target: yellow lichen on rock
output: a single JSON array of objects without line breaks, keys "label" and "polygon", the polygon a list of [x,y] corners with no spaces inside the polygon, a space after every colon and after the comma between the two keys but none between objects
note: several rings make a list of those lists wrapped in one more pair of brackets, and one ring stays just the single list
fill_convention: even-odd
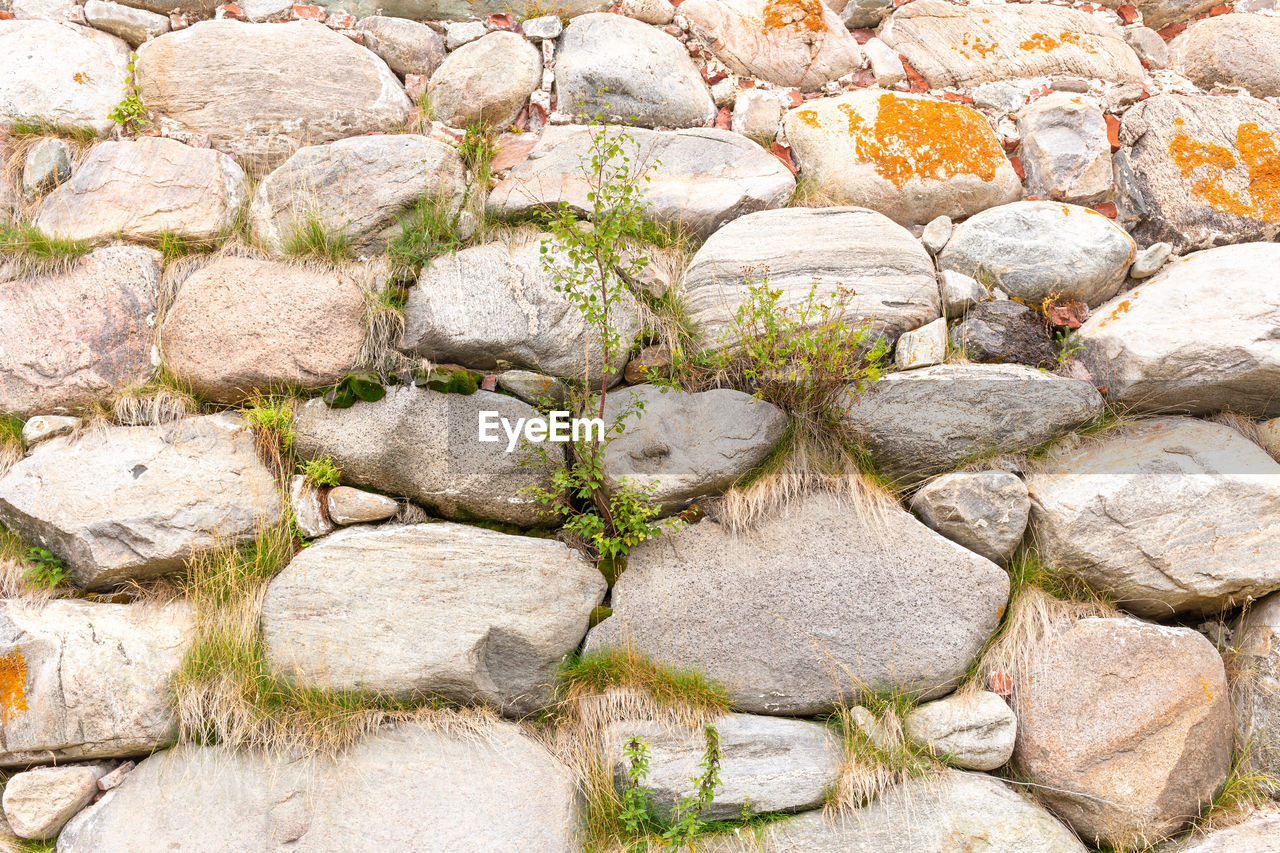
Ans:
[{"label": "yellow lichen on rock", "polygon": [[824,27],[823,15],[825,7],[821,0],[767,0],[764,9],[764,25],[766,29],[776,29],[791,26],[810,32],[822,31]]},{"label": "yellow lichen on rock", "polygon": [[[1168,145],[1169,154],[1184,178],[1191,181],[1192,194],[1219,212],[1271,222],[1280,221],[1280,154],[1273,136],[1254,122],[1244,122],[1236,128],[1236,151],[1217,143],[1196,139],[1183,130],[1173,136]],[[1236,191],[1227,186],[1227,177],[1238,175],[1242,166],[1246,184]]]},{"label": "yellow lichen on rock", "polygon": [[25,687],[27,668],[24,656],[19,648],[10,653],[0,656],[0,725],[6,725],[13,719],[19,716],[27,710]]}]

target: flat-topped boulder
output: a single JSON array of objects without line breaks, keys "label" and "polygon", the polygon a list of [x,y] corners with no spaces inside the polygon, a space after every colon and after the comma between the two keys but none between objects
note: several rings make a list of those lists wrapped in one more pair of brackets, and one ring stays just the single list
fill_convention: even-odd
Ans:
[{"label": "flat-topped boulder", "polygon": [[97,249],[71,264],[65,272],[27,276],[0,284],[0,402],[0,411],[23,417],[83,407],[123,389],[144,382],[152,373],[153,322],[160,288],[161,254],[149,248],[120,246]]},{"label": "flat-topped boulder", "polygon": [[116,239],[153,242],[165,233],[196,242],[210,242],[230,231],[239,206],[247,191],[246,175],[233,158],[219,152],[187,146],[175,140],[157,137],[142,137],[136,140],[102,142],[92,149],[67,182],[45,197],[39,208],[35,225],[48,234],[69,239],[99,242]]},{"label": "flat-topped boulder", "polygon": [[0,711],[5,735],[0,757],[2,768],[42,762],[145,755],[168,743],[177,735],[177,722],[170,701],[169,679],[177,670],[194,632],[188,607],[181,600],[165,604],[102,604],[76,600],[60,600],[41,603],[7,600],[0,603]]},{"label": "flat-topped boulder", "polygon": [[99,30],[41,20],[0,20],[0,126],[16,119],[33,119],[74,127],[90,127],[101,134],[111,130],[116,124],[108,115],[120,101],[128,76],[129,46],[122,40]]},{"label": "flat-topped boulder", "polygon": [[957,87],[970,88],[989,81],[1047,76],[1076,76],[1121,82],[1142,80],[1144,72],[1138,57],[1125,41],[1119,28],[1075,9],[1045,4],[977,4],[962,6],[941,0],[916,0],[897,9],[879,31],[879,37],[904,57],[932,88]]},{"label": "flat-topped boulder", "polygon": [[[776,156],[740,134],[708,127],[665,132],[636,128],[610,129],[610,133],[626,132],[634,142],[627,154],[648,168],[642,205],[647,219],[679,225],[693,235],[706,238],[729,221],[746,214],[785,206],[795,189],[795,178]],[[589,158],[596,127],[552,126],[545,130],[527,159],[512,169],[509,175],[494,188],[486,201],[490,211],[503,215],[516,215],[565,202],[583,213],[591,211],[590,184],[582,169],[583,157]]]},{"label": "flat-topped boulder", "polygon": [[276,481],[256,453],[252,432],[237,415],[226,413],[181,420],[160,426],[111,427],[43,441],[0,480],[0,523],[53,552],[65,565],[72,582],[87,589],[105,589],[132,579],[143,579],[178,571],[196,551],[250,541],[259,529],[278,520],[282,506]]},{"label": "flat-topped boulder", "polygon": [[190,132],[208,134],[215,148],[237,157],[250,171],[263,172],[279,164],[300,147],[372,132],[398,130],[413,109],[400,81],[377,55],[314,20],[258,26],[232,20],[213,20],[160,36],[140,47],[136,75],[141,99],[152,111],[173,120]]},{"label": "flat-topped boulder", "polygon": [[960,104],[914,95],[865,90],[831,98],[822,98],[788,111],[784,119],[785,132],[805,178],[839,202],[860,205],[879,211],[899,223],[922,225],[942,215],[961,218],[994,206],[1018,200],[1022,193],[1020,181],[986,118],[980,112]]}]

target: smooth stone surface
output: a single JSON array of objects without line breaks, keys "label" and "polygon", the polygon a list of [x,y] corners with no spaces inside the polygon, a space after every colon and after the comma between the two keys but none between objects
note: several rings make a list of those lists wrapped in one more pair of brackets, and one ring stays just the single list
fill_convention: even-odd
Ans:
[{"label": "smooth stone surface", "polygon": [[1047,368],[1053,366],[1057,357],[1056,349],[1044,321],[1034,310],[1010,299],[977,304],[967,312],[963,320],[951,328],[950,339],[953,348],[963,353],[971,361],[981,363],[1015,363]]},{"label": "smooth stone surface", "polygon": [[55,188],[69,178],[72,173],[67,145],[63,140],[55,138],[44,138],[31,147],[26,154],[22,172],[22,192],[29,198],[41,193]]},{"label": "smooth stone surface", "polygon": [[41,762],[129,756],[148,753],[172,740],[177,731],[168,681],[177,669],[192,635],[191,619],[185,602],[164,604],[102,604],[62,599],[41,604],[10,600],[0,604],[0,714],[3,718],[5,739],[0,752],[0,766],[11,767]]},{"label": "smooth stone surface", "polygon": [[65,25],[42,20],[1,20],[0,25],[0,123],[17,118],[36,118],[55,124],[91,128],[104,134],[116,126],[109,114],[120,101],[128,73],[128,45],[116,37],[90,28]]},{"label": "smooth stone surface", "polygon": [[517,536],[446,522],[408,526],[362,527],[337,532],[301,551],[270,583],[263,602],[262,631],[269,658],[297,684],[322,688],[370,690],[396,698],[430,694],[461,703],[488,702],[514,713],[532,712],[549,701],[556,669],[586,634],[590,612],[602,601],[608,584],[593,563],[560,541]]},{"label": "smooth stone surface", "polygon": [[511,422],[536,415],[532,407],[505,395],[482,391],[468,396],[400,386],[389,388],[384,399],[375,403],[358,402],[349,409],[329,409],[321,400],[315,399],[296,409],[295,438],[299,454],[306,459],[329,455],[342,471],[342,484],[409,498],[454,519],[484,518],[528,527],[547,520],[535,500],[524,492],[528,487],[550,488],[549,472],[537,466],[520,464],[531,455],[518,446],[514,453],[506,453],[506,438],[494,443],[478,442],[478,414],[481,409],[494,411]]},{"label": "smooth stone surface", "polygon": [[977,472],[955,472],[943,475],[925,484],[911,499],[910,509],[929,527],[942,535],[995,562],[1002,562],[1011,556],[1022,539],[1027,525],[1030,509],[1027,487],[1020,478],[1006,471],[989,470]]},{"label": "smooth stone surface", "polygon": [[910,741],[929,747],[938,756],[945,756],[948,763],[956,767],[975,770],[993,770],[1005,764],[1013,754],[1017,728],[1016,717],[1003,698],[992,692],[978,691],[958,694],[920,705],[909,714],[905,722],[905,731]]},{"label": "smooth stone surface", "polygon": [[43,442],[0,479],[0,523],[60,557],[73,583],[88,589],[105,589],[131,579],[145,579],[178,570],[195,551],[249,541],[262,526],[276,522],[281,511],[277,484],[256,454],[253,436],[238,415],[226,413],[186,419],[157,427],[111,427]]},{"label": "smooth stone surface", "polygon": [[926,224],[921,236],[922,243],[929,252],[935,256],[942,251],[953,232],[953,224],[950,217],[944,215],[935,218]]},{"label": "smooth stone surface", "polygon": [[400,505],[397,501],[379,494],[344,486],[339,486],[330,490],[325,498],[328,516],[335,524],[344,525],[381,521],[392,517],[398,512]]},{"label": "smooth stone surface", "polygon": [[20,838],[41,840],[54,838],[65,823],[79,811],[91,802],[97,790],[98,767],[84,765],[55,767],[42,767],[15,774],[6,781],[3,794],[4,816],[11,830]]},{"label": "smooth stone surface", "polygon": [[1260,417],[1280,416],[1280,336],[1280,293],[1272,272],[1280,262],[1280,247],[1269,242],[1222,247],[1194,254],[1166,266],[1160,274],[1098,308],[1078,330],[1079,356],[1116,403],[1143,411],[1205,413],[1225,408]]},{"label": "smooth stone surface", "polygon": [[445,58],[445,40],[432,29],[424,24],[402,18],[376,15],[360,19],[357,29],[363,36],[365,46],[379,56],[394,73],[403,76],[410,74],[431,75]]},{"label": "smooth stone surface", "polygon": [[1022,201],[984,211],[959,224],[939,257],[939,266],[984,280],[1033,306],[1057,293],[1060,301],[1081,300],[1095,308],[1116,294],[1137,251],[1135,241],[1109,219],[1088,208],[1046,201]]},{"label": "smooth stone surface", "polygon": [[[646,216],[660,222],[679,225],[698,237],[707,237],[725,224],[742,215],[785,206],[795,189],[795,179],[779,160],[760,146],[738,134],[718,129],[701,128],[671,132],[657,132],[641,129],[625,129],[635,144],[625,146],[628,155],[649,168],[642,201]],[[490,211],[504,215],[518,215],[565,202],[584,214],[594,207],[588,198],[591,187],[582,170],[583,157],[589,158],[594,128],[555,126],[547,128],[529,156],[495,187],[487,201]]]},{"label": "smooth stone surface", "polygon": [[1169,259],[1172,253],[1172,247],[1169,243],[1159,242],[1153,244],[1142,250],[1138,254],[1129,270],[1130,277],[1134,279],[1148,278],[1160,270]]},{"label": "smooth stone surface", "polygon": [[607,443],[603,460],[604,486],[612,493],[625,483],[645,493],[649,502],[658,503],[667,514],[683,508],[700,497],[720,494],[770,456],[787,429],[788,417],[775,406],[733,389],[715,389],[698,393],[662,389],[645,384],[609,392],[605,405],[605,424],[616,423],[620,415],[640,403],[643,408],[622,423],[622,432]]},{"label": "smooth stone surface", "polygon": [[248,170],[260,173],[276,166],[303,145],[313,145],[366,133],[398,129],[411,114],[412,106],[401,83],[380,58],[324,25],[309,20],[261,27],[232,20],[205,21],[152,40],[139,49],[136,78],[142,100],[152,110],[179,123],[186,131],[210,134],[214,148],[236,156]]},{"label": "smooth stone surface", "polygon": [[202,397],[218,402],[239,403],[255,392],[288,383],[305,388],[319,388],[336,383],[354,366],[364,338],[365,294],[353,273],[239,257],[221,257],[185,279],[167,315],[160,336],[167,367]]},{"label": "smooth stone surface", "polygon": [[167,232],[192,241],[210,242],[228,232],[247,189],[245,173],[230,156],[208,149],[193,148],[174,140],[157,137],[143,137],[133,141],[105,142],[97,144],[75,171],[71,180],[45,198],[39,209],[35,224],[47,234],[99,243],[121,237],[138,241],[155,240]]},{"label": "smooth stone surface", "polygon": [[948,340],[947,335],[947,323],[945,318],[939,318],[918,329],[903,333],[897,342],[894,351],[895,363],[899,370],[925,367],[941,363],[945,360]]},{"label": "smooth stone surface", "polygon": [[84,5],[84,15],[90,26],[117,36],[135,47],[170,30],[171,25],[167,16],[127,5],[101,0],[87,0]]},{"label": "smooth stone surface", "polygon": [[522,107],[541,82],[543,66],[541,53],[521,36],[511,32],[494,31],[449,53],[431,77],[427,95],[436,118],[451,126],[464,128],[475,121],[503,129],[515,121]]},{"label": "smooth stone surface", "polygon": [[1021,141],[1019,155],[1027,175],[1025,185],[1028,192],[1042,198],[1085,205],[1108,201],[1113,193],[1113,174],[1106,122],[1097,103],[1091,99],[1065,93],[1054,93],[1034,101],[1018,114],[1017,128]]},{"label": "smooth stone surface", "polygon": [[1008,595],[1008,577],[997,566],[928,530],[906,512],[892,507],[862,512],[825,495],[809,495],[792,502],[787,513],[764,521],[750,533],[735,537],[709,519],[636,546],[613,590],[613,614],[588,634],[587,649],[627,644],[667,665],[696,668],[728,688],[736,708],[748,713],[815,716],[862,690],[899,689],[929,697],[949,691],[997,625]]},{"label": "smooth stone surface", "polygon": [[1213,831],[1166,850],[1162,848],[1160,853],[1276,853],[1280,848],[1280,812],[1274,807],[1256,812],[1240,822],[1230,827]]},{"label": "smooth stone surface", "polygon": [[254,234],[276,252],[281,251],[294,233],[315,218],[328,234],[342,234],[357,248],[377,248],[401,233],[400,216],[420,198],[436,199],[453,212],[460,206],[465,188],[465,169],[455,148],[438,140],[412,134],[354,137],[329,144],[301,148],[259,184],[248,212]]},{"label": "smooth stone surface", "polygon": [[902,224],[924,224],[941,215],[962,219],[986,208],[1014,201],[1022,195],[1020,181],[984,115],[966,106],[913,95],[865,90],[810,102],[788,112],[784,120],[785,132],[804,175],[838,203],[857,204],[876,210]]},{"label": "smooth stone surface", "polygon": [[899,482],[915,482],[985,456],[1029,450],[1090,422],[1102,414],[1105,404],[1096,390],[1086,382],[1061,377],[1021,365],[941,365],[882,377],[859,395],[849,394],[844,418],[867,442],[874,461],[884,473]]},{"label": "smooth stone surface", "polygon": [[[737,308],[750,297],[751,287],[767,277],[767,287],[782,290],[779,307],[804,305],[813,296],[818,303],[840,293],[846,322],[855,326],[864,320],[873,320],[873,329],[894,338],[904,330],[917,328],[939,317],[939,297],[931,258],[908,231],[881,214],[862,208],[791,209],[756,213],[735,220],[712,235],[696,253],[684,277],[687,312],[700,326],[703,339],[708,345],[729,345]],[[851,294],[845,286],[857,282]]]},{"label": "smooth stone surface", "polygon": [[559,40],[555,80],[558,109],[578,123],[591,123],[600,112],[605,122],[650,127],[701,127],[715,116],[715,107],[705,82],[682,44],[670,35],[624,16],[592,13],[573,19]]},{"label": "smooth stone surface", "polygon": [[1257,98],[1280,96],[1280,19],[1256,14],[1231,14],[1217,16],[1194,22],[1188,29],[1175,52],[1174,66],[1186,77],[1203,89],[1212,89],[1216,86],[1241,87]]},{"label": "smooth stone surface", "polygon": [[987,289],[971,276],[951,270],[942,270],[939,277],[943,309],[947,318],[955,318],[961,316],[972,307],[988,298]]},{"label": "smooth stone surface", "polygon": [[546,375],[524,370],[508,370],[498,375],[498,387],[530,405],[541,408],[548,406],[562,405],[566,396],[566,388],[560,380]]},{"label": "smooth stone surface", "polygon": [[0,283],[0,410],[22,417],[85,406],[123,388],[144,382],[152,373],[151,352],[161,270],[161,253],[142,247],[110,247],[93,251],[72,264],[66,273],[24,278]]},{"label": "smooth stone surface", "polygon": [[1270,522],[1280,511],[1280,464],[1230,427],[1186,418],[1160,418],[1140,422],[1118,433],[1106,433],[1074,449],[1062,448],[1033,469],[1027,483],[1032,500],[1031,529],[1047,566],[1078,576],[1131,612],[1160,620],[1182,612],[1210,614],[1280,588],[1280,568],[1270,556],[1280,544],[1280,529]]}]

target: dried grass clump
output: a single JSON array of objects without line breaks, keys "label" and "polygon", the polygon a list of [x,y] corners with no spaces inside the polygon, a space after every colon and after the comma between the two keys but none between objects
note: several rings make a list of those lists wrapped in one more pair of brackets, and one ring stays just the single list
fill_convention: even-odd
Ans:
[{"label": "dried grass clump", "polygon": [[866,806],[890,788],[912,779],[927,778],[943,771],[946,765],[927,748],[908,741],[905,731],[905,720],[916,703],[915,698],[899,690],[879,694],[861,690],[860,706],[840,707],[830,719],[842,735],[844,756],[837,782],[828,793],[826,810],[833,814]]}]

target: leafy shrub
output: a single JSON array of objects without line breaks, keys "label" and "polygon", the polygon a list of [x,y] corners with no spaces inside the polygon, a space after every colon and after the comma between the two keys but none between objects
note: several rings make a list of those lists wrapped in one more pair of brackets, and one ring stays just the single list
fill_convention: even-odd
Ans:
[{"label": "leafy shrub", "polygon": [[317,459],[303,461],[300,466],[307,483],[313,486],[336,486],[340,484],[341,471],[329,456],[325,456]]},{"label": "leafy shrub", "polygon": [[50,589],[57,587],[67,576],[66,570],[61,560],[49,550],[41,547],[32,547],[27,549],[25,556],[32,565],[25,574],[25,578],[32,586]]}]

